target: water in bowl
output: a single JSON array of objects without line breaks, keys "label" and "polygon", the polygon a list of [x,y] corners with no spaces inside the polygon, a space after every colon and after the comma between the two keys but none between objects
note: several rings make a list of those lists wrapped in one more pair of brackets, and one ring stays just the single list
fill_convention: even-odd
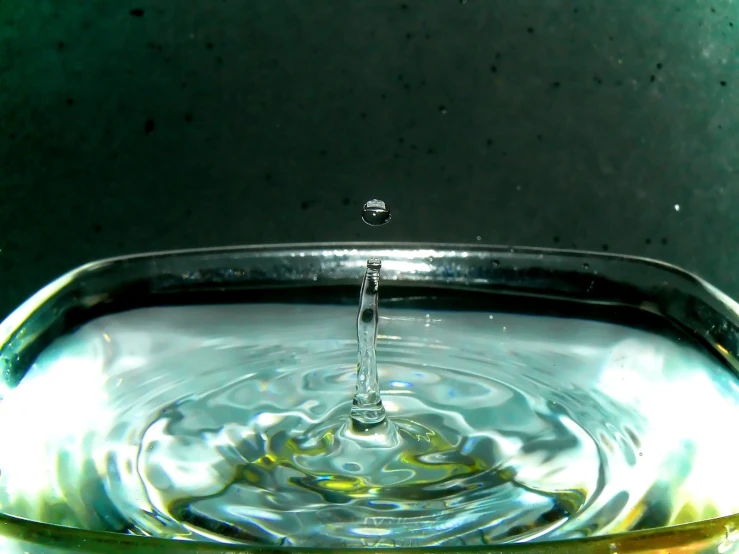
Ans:
[{"label": "water in bowl", "polygon": [[[38,358],[18,386],[0,401],[0,510],[23,517],[75,527],[170,538],[267,545],[350,547],[468,545],[580,537],[696,520],[739,511],[739,491],[726,479],[734,470],[732,438],[725,428],[739,417],[739,385],[730,370],[676,333],[589,320],[438,307],[431,299],[424,308],[384,308],[372,316],[379,322],[375,367],[378,397],[355,398],[375,386],[357,387],[357,307],[286,303],[153,307],[103,316],[56,340]],[[366,422],[356,417],[358,408],[375,405]]]}]

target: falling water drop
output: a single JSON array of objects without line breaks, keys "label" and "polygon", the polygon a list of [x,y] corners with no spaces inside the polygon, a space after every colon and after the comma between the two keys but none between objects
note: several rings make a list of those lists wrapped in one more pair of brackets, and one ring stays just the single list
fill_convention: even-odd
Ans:
[{"label": "falling water drop", "polygon": [[375,199],[365,202],[362,212],[362,220],[367,224],[371,226],[380,226],[389,222],[391,218],[391,214],[384,201]]}]

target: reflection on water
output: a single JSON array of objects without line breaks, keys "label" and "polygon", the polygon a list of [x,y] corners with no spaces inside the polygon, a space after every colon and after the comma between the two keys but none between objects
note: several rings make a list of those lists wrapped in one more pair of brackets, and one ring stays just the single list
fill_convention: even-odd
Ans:
[{"label": "reflection on water", "polygon": [[739,420],[739,388],[733,374],[687,344],[662,336],[604,323],[517,315],[383,309],[378,342],[378,368],[385,409],[398,427],[401,447],[337,439],[336,432],[349,414],[356,374],[355,307],[260,305],[147,309],[109,316],[91,323],[48,348],[22,382],[0,402],[0,509],[14,515],[72,526],[185,539],[308,546],[394,546],[449,545],[568,538],[696,520],[739,511],[739,484],[733,484],[733,440],[726,422]]}]

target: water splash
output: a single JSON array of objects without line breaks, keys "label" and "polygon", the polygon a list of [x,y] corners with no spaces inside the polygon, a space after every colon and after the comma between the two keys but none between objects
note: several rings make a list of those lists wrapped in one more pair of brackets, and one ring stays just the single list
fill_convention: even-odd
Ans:
[{"label": "water splash", "polygon": [[378,329],[379,284],[381,265],[381,260],[377,258],[370,258],[367,262],[367,266],[361,289],[359,309],[357,320],[358,354],[357,381],[355,394],[351,411],[351,418],[354,429],[360,431],[366,431],[383,423],[386,418],[386,412],[381,400],[376,357],[376,345]]}]

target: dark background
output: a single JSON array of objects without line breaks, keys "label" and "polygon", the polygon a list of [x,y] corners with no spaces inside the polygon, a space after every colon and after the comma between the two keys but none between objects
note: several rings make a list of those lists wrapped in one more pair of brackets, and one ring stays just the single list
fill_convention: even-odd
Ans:
[{"label": "dark background", "polygon": [[[734,255],[739,233],[737,170],[739,166],[739,3],[714,0],[0,0],[0,313],[5,314],[43,284],[76,265],[102,257],[152,250],[233,244],[357,240],[455,241],[574,248],[650,256],[692,269],[737,298]],[[385,199],[393,211],[392,224],[371,229],[360,222],[361,203],[372,197]]]}]

